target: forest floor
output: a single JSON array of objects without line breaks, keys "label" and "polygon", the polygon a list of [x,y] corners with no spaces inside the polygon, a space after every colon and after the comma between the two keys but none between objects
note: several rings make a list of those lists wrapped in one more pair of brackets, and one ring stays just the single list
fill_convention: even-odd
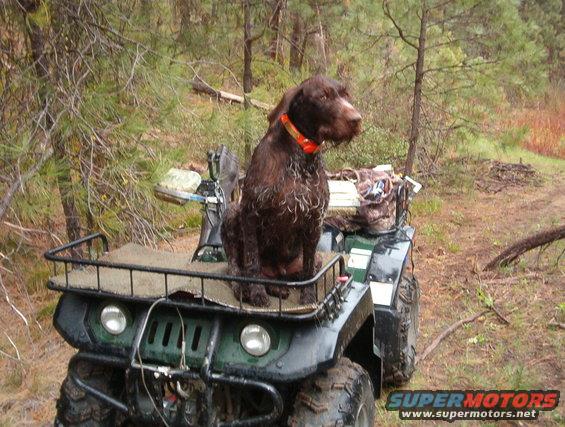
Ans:
[{"label": "forest floor", "polygon": [[[496,316],[488,314],[458,330],[442,342],[419,366],[407,389],[550,389],[565,390],[563,330],[547,326],[551,320],[565,321],[565,272],[562,260],[559,266],[557,260],[565,244],[555,244],[542,254],[534,250],[513,267],[489,273],[481,272],[481,267],[512,241],[544,228],[557,225],[565,220],[564,168],[547,167],[530,183],[504,186],[494,193],[485,192],[476,186],[484,176],[479,168],[460,170],[454,179],[448,177],[425,189],[412,208],[413,222],[418,228],[413,257],[421,287],[421,312],[418,351],[422,352],[445,328],[462,318],[483,310],[489,298],[510,324],[503,324]],[[74,352],[52,328],[51,318],[57,295],[41,290],[25,298],[19,297],[12,284],[8,283],[14,305],[25,308],[30,326],[26,327],[20,317],[4,302],[0,307],[0,320],[3,328],[0,361],[0,426],[25,425],[51,425],[60,384],[65,375],[67,361]],[[398,413],[385,411],[386,393],[377,404],[379,425],[399,425]],[[196,232],[187,232],[172,243],[175,250],[189,251],[197,242]],[[562,402],[557,411],[542,413],[543,425],[564,423],[565,407]],[[35,241],[36,249],[53,244],[46,238]]]}]

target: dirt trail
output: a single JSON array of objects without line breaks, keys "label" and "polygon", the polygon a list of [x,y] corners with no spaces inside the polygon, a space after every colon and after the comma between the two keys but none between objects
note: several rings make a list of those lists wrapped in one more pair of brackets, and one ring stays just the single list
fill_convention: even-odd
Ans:
[{"label": "dirt trail", "polygon": [[[476,191],[471,195],[460,195],[443,198],[443,204],[437,213],[417,216],[414,222],[418,230],[415,247],[416,273],[421,284],[421,312],[418,348],[419,353],[442,331],[460,319],[481,311],[485,308],[478,295],[478,289],[493,299],[496,306],[511,323],[507,327],[493,316],[486,316],[459,330],[442,342],[430,356],[420,364],[412,381],[404,388],[419,389],[565,389],[563,331],[548,327],[547,323],[555,316],[563,315],[556,307],[565,300],[565,272],[563,260],[556,268],[555,262],[565,243],[561,241],[537,261],[537,251],[532,251],[514,270],[495,273],[482,273],[482,267],[508,244],[535,231],[565,222],[565,194],[562,183],[563,173],[545,179],[543,185],[510,188],[495,194],[487,194]],[[544,425],[562,423],[565,412],[562,405],[551,414],[542,414]],[[385,412],[382,400],[378,405],[380,415],[392,425],[399,423],[397,415]]]},{"label": "dirt trail", "polygon": [[[563,174],[545,178],[542,187],[527,186],[511,188],[495,194],[485,194],[475,190],[470,194],[452,195],[424,193],[421,199],[439,198],[440,208],[432,213],[419,214],[413,219],[418,231],[415,249],[416,271],[422,287],[419,347],[420,352],[445,328],[459,319],[484,308],[477,294],[478,288],[491,297],[498,308],[510,322],[509,326],[502,325],[494,316],[487,316],[456,332],[442,343],[419,367],[407,389],[442,389],[537,388],[565,390],[563,372],[563,331],[548,328],[547,323],[556,315],[556,306],[565,301],[564,269],[551,266],[557,256],[552,252],[544,256],[537,268],[534,253],[517,271],[497,273],[497,281],[492,282],[493,274],[479,273],[481,266],[515,239],[544,227],[565,221],[565,196],[561,182]],[[0,359],[0,367],[3,373],[0,384],[0,425],[50,425],[60,384],[65,374],[66,364],[73,352],[52,329],[49,316],[44,316],[40,322],[44,331],[33,331],[33,336],[20,338],[19,350],[25,362],[20,364],[4,357]],[[171,243],[174,251],[190,251],[197,244],[197,235],[188,233]],[[376,403],[380,422],[387,425],[399,424],[397,413],[387,412],[384,407],[385,398]],[[559,424],[564,417],[563,404],[554,414],[543,414],[544,424]],[[8,310],[2,317],[3,321],[15,318]],[[31,301],[41,307],[46,301]],[[3,351],[11,353],[12,349],[3,347]]]},{"label": "dirt trail", "polygon": [[502,193],[488,194],[477,192],[472,196],[460,195],[445,199],[441,211],[434,215],[415,218],[414,223],[419,230],[431,224],[438,224],[446,235],[445,239],[459,246],[461,249],[452,254],[432,238],[420,235],[415,245],[418,272],[418,276],[423,285],[424,298],[435,296],[438,288],[453,280],[468,280],[508,244],[521,237],[565,220],[565,192],[558,178],[548,180],[540,187],[511,188]]}]

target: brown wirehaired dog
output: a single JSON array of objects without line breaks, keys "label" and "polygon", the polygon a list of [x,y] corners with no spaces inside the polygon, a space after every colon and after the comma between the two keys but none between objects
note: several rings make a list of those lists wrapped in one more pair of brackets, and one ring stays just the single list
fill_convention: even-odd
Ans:
[{"label": "brown wirehaired dog", "polygon": [[[305,280],[313,277],[317,266],[315,250],[321,234],[322,222],[329,202],[329,191],[319,147],[322,142],[329,140],[339,143],[350,140],[360,132],[361,114],[349,103],[349,95],[345,87],[338,82],[322,76],[314,76],[286,92],[281,101],[269,115],[270,127],[254,151],[244,180],[240,205],[232,204],[225,215],[222,227],[222,240],[228,260],[228,274],[250,277],[265,277],[292,280]],[[288,288],[271,287],[266,288],[260,284],[242,285],[236,283],[233,288],[236,296],[255,306],[265,306],[269,304],[268,294],[286,298],[289,292]],[[314,288],[310,287],[301,291],[301,303],[315,302]]]}]

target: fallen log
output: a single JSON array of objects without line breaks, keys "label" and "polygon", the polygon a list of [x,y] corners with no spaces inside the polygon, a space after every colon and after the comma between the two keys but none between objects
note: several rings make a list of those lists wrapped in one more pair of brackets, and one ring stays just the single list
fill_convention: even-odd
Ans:
[{"label": "fallen log", "polygon": [[[242,96],[219,90],[213,88],[209,85],[202,81],[198,80],[191,80],[190,83],[194,92],[208,95],[227,102],[243,104],[244,102],[244,97]],[[269,104],[259,101],[253,99],[249,99],[250,104],[255,107],[259,109],[269,111],[274,107]]]},{"label": "fallen log", "polygon": [[484,270],[491,270],[500,266],[505,266],[512,262],[526,252],[537,247],[546,245],[558,240],[565,238],[565,225],[554,228],[545,230],[525,238],[515,243],[506,249],[500,254],[489,262],[484,268]]}]

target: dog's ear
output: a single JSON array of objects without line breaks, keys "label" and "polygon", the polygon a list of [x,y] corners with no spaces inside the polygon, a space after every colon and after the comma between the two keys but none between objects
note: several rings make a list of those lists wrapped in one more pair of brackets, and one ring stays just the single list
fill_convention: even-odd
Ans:
[{"label": "dog's ear", "polygon": [[267,116],[269,123],[270,128],[279,119],[281,115],[287,112],[291,101],[298,92],[298,85],[287,90],[284,94],[282,98],[274,109]]}]

